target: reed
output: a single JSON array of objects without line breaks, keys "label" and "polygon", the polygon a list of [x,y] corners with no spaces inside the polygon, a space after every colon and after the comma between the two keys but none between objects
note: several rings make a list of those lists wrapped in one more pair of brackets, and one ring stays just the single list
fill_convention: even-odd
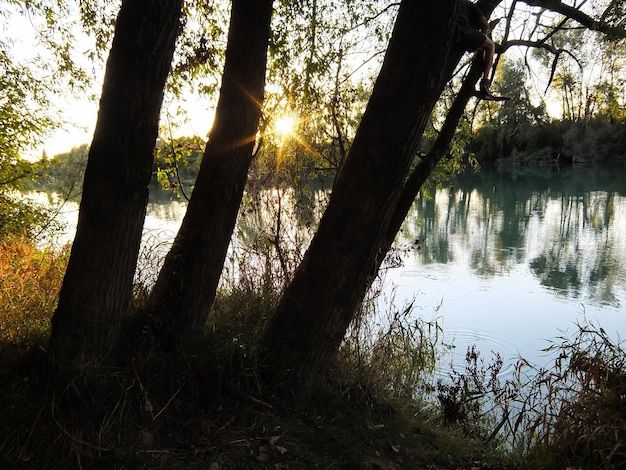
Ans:
[{"label": "reed", "polygon": [[623,342],[612,338],[602,328],[586,320],[577,324],[577,331],[572,336],[564,335],[554,341],[546,350],[555,355],[554,366],[548,369],[536,369],[525,363],[520,364],[519,370],[528,369],[525,373],[531,380],[524,386],[520,401],[520,412],[525,412],[518,419],[522,424],[520,428],[525,439],[530,456],[540,464],[549,466],[566,464],[591,469],[605,469],[622,468],[626,459],[626,353]]}]

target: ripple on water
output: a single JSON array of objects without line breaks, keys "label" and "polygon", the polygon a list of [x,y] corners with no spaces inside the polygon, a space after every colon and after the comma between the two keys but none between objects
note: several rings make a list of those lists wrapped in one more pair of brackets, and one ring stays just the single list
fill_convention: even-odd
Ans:
[{"label": "ripple on water", "polygon": [[503,364],[498,374],[500,381],[513,378],[519,353],[515,345],[504,336],[500,336],[493,332],[488,333],[470,329],[463,329],[451,330],[445,329],[443,341],[446,347],[439,361],[439,365],[435,378],[447,379],[453,372],[465,372],[466,363],[466,356],[468,349],[474,346],[479,355],[479,367],[486,368],[495,361],[498,353],[502,359]]}]

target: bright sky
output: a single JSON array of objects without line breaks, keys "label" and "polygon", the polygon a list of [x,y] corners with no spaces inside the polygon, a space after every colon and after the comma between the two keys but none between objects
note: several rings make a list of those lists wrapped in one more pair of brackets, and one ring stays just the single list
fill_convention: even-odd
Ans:
[{"label": "bright sky", "polygon": [[[33,151],[29,157],[38,158],[44,150],[49,157],[67,151],[74,147],[91,141],[97,117],[99,99],[104,71],[104,64],[101,69],[93,71],[95,75],[92,88],[81,97],[74,97],[68,96],[55,100],[62,113],[59,118],[67,122],[63,127],[49,136],[41,147]],[[204,137],[210,129],[213,117],[212,102],[206,98],[196,96],[179,103],[165,102],[163,106],[164,114],[176,115],[179,107],[186,111],[188,119],[174,130],[174,136],[189,135],[198,135]],[[4,22],[6,36],[20,38],[13,49],[18,50],[21,59],[33,58],[37,52],[35,44],[35,30],[29,18],[16,14],[12,14],[9,21]],[[559,114],[559,104],[552,100],[548,100],[551,114],[555,116]],[[522,53],[511,49],[510,58],[520,57]],[[533,77],[529,82],[530,86],[542,87],[542,84],[534,83],[537,77]],[[540,98],[544,92],[537,89],[535,95]],[[161,125],[167,125],[166,118]],[[90,69],[92,65],[88,64],[85,68]]]},{"label": "bright sky", "polygon": [[[63,101],[58,102],[59,107],[63,110],[63,117],[69,122],[62,128],[52,133],[45,141],[43,145],[33,153],[38,157],[45,151],[49,157],[68,151],[73,147],[86,143],[90,145],[97,119],[99,97],[101,89],[101,81],[97,81],[92,88],[92,93],[98,98],[92,101],[86,96],[82,98],[67,98]],[[163,113],[175,114],[178,106],[182,107],[186,112],[188,117],[187,122],[180,125],[174,132],[174,137],[196,135],[205,137],[211,128],[214,112],[211,101],[196,96],[179,102],[164,102],[162,108]],[[166,124],[162,120],[162,125]]]},{"label": "bright sky", "polygon": [[[91,142],[96,123],[105,65],[95,69],[86,58],[81,65],[94,73],[92,87],[80,96],[72,96],[69,92],[66,96],[53,97],[52,102],[59,111],[58,118],[64,122],[63,126],[49,135],[41,145],[24,156],[29,159],[37,159],[45,152],[50,157],[70,150],[76,146]],[[0,23],[6,38],[13,40],[11,51],[14,60],[21,62],[36,61],[37,54],[42,52],[36,41],[36,29],[32,18],[15,12],[11,13],[8,6],[5,10],[0,10],[4,14],[6,19]],[[176,115],[178,108],[184,109],[187,116],[185,123],[180,124],[173,130],[174,136],[193,135],[206,136],[212,124],[214,112],[212,108],[213,104],[209,99],[197,96],[191,96],[177,102],[163,102],[162,112]],[[76,50],[89,50],[89,45],[81,46],[79,42]],[[76,54],[75,59],[80,62],[80,54]],[[167,123],[162,119],[162,126]]]}]

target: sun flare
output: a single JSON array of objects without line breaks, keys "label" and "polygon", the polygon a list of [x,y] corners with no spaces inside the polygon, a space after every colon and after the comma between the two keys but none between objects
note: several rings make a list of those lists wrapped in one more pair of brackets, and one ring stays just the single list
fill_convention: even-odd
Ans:
[{"label": "sun flare", "polygon": [[291,114],[285,114],[276,119],[273,126],[276,134],[282,137],[284,137],[294,133],[296,129],[298,122],[298,118]]}]

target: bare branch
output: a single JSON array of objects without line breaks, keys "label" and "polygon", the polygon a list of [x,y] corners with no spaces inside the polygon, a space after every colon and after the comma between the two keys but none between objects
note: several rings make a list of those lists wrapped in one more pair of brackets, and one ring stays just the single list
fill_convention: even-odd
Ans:
[{"label": "bare branch", "polygon": [[[581,25],[591,30],[602,32],[613,38],[626,38],[626,29],[613,26],[603,21],[598,21],[580,10],[578,7],[573,7],[565,4],[557,0],[519,0],[528,5],[541,7],[563,15],[578,22]],[[606,11],[603,16],[605,16]]]}]

